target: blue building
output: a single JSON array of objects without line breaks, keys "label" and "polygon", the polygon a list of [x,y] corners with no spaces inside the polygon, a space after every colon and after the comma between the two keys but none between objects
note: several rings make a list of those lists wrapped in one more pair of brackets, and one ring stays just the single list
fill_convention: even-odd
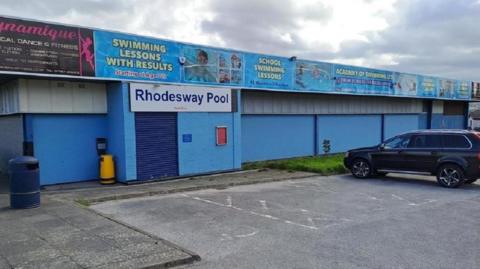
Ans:
[{"label": "blue building", "polygon": [[126,183],[236,170],[246,162],[323,154],[323,142],[330,141],[332,153],[345,151],[349,148],[377,144],[389,137],[408,130],[432,128],[465,128],[468,104],[472,99],[472,82],[305,60],[187,44],[135,35],[13,18],[0,17],[2,40],[8,40],[0,54],[0,173],[6,173],[8,159],[23,154],[33,155],[40,160],[42,185],[94,180],[98,177],[97,139],[107,140],[107,152],[115,156],[117,180]]}]

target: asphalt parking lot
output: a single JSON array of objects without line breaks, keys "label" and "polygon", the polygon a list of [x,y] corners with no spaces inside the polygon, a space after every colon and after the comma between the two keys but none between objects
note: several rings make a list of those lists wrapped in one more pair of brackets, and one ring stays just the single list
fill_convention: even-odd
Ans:
[{"label": "asphalt parking lot", "polygon": [[203,260],[187,267],[196,268],[480,268],[480,184],[467,185],[458,189],[446,189],[438,186],[433,177],[425,177],[398,175],[362,180],[344,176],[318,177],[236,187],[220,190],[207,190],[108,202],[94,205],[93,209],[148,232],[171,241],[200,255]]}]

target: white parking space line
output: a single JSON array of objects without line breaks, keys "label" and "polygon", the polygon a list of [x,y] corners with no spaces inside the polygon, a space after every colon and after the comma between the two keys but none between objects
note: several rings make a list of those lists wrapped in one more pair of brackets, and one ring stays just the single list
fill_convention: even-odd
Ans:
[{"label": "white parking space line", "polygon": [[265,200],[259,200],[260,204],[261,204],[262,208],[263,209],[267,211],[268,209],[267,205]]},{"label": "white parking space line", "polygon": [[187,194],[181,194],[181,196],[192,199],[221,207],[233,209],[239,211],[244,212],[251,215],[260,217],[276,221],[280,221],[286,224],[293,225],[299,227],[305,228],[311,230],[318,230],[319,228],[315,226],[298,223],[287,219],[283,219],[279,217],[274,216],[267,214],[260,213],[252,210],[248,210],[228,204],[224,204],[209,200],[210,199],[201,198],[197,196],[191,196]]}]

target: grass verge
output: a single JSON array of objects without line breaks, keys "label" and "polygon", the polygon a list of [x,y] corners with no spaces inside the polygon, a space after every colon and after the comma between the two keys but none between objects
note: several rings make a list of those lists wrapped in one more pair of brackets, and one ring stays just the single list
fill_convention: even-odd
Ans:
[{"label": "grass verge", "polygon": [[296,158],[280,160],[269,161],[265,161],[246,163],[243,165],[243,169],[247,170],[250,169],[259,169],[266,168],[296,171],[314,172],[322,175],[326,175],[339,174],[346,173],[347,171],[343,164],[343,154],[337,154],[335,155],[308,157]]}]

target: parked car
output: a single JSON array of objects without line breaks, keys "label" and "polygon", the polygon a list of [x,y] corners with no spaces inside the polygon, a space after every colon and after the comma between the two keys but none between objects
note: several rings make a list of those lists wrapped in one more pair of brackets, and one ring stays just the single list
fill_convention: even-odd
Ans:
[{"label": "parked car", "polygon": [[467,130],[421,130],[402,134],[389,139],[377,146],[353,149],[345,153],[344,164],[356,178],[366,178],[377,175],[383,175],[390,172],[401,173],[411,173],[436,175],[438,183],[443,187],[454,188],[466,183],[474,183],[480,176],[480,133]]}]

